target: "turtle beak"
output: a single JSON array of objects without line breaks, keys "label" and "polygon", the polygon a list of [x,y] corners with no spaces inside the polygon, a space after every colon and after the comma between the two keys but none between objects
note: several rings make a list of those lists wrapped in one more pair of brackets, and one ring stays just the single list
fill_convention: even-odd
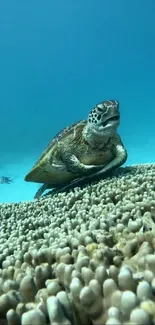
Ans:
[{"label": "turtle beak", "polygon": [[113,116],[108,118],[104,121],[102,122],[102,126],[105,127],[110,124],[112,125],[113,124],[119,123],[119,115],[115,115],[117,116]]}]

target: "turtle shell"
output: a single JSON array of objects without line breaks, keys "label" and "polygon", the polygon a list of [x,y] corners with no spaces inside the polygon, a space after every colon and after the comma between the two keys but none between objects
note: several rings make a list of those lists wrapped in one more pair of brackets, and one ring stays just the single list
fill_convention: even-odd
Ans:
[{"label": "turtle shell", "polygon": [[65,144],[65,138],[72,133],[74,134],[76,127],[81,125],[82,130],[87,121],[83,120],[73,124],[65,128],[58,133],[51,141],[48,145],[47,147],[33,167],[30,171],[25,177],[25,181],[30,182],[45,183],[50,184],[54,186],[60,186],[71,181],[71,180],[75,179],[75,174],[73,174],[67,171],[65,165],[62,161],[57,160],[57,150],[59,143],[64,141],[64,146]]}]

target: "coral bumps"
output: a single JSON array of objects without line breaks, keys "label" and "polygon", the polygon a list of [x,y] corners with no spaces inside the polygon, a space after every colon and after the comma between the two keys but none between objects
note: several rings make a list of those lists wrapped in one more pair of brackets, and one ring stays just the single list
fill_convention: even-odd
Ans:
[{"label": "coral bumps", "polygon": [[108,325],[155,324],[155,228],[154,224],[155,216],[155,165],[149,164],[122,168],[112,177],[87,186],[82,189],[76,188],[68,193],[62,193],[46,196],[36,201],[13,204],[0,204],[0,323],[12,325],[40,325],[51,324],[84,325],[89,324],[97,325],[104,324]]}]

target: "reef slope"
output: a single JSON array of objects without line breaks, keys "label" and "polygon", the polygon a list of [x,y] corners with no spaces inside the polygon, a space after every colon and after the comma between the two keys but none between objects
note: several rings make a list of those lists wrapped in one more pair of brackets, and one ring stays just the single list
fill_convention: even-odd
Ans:
[{"label": "reef slope", "polygon": [[77,187],[66,193],[47,195],[36,201],[10,204],[0,204],[0,324],[21,325],[69,324],[73,325],[128,324],[155,324],[155,228],[154,224],[155,218],[155,164],[147,164],[121,168],[112,176],[82,188]]}]

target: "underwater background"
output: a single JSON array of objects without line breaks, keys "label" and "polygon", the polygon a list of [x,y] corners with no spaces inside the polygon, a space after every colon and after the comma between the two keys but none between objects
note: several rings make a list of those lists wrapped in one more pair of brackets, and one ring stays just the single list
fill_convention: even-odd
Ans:
[{"label": "underwater background", "polygon": [[5,0],[0,3],[0,138],[0,176],[7,176],[13,178],[13,184],[0,184],[0,202],[11,202],[32,199],[39,185],[24,182],[24,176],[36,161],[53,136],[63,128],[72,123],[85,118],[96,103],[108,99],[117,99],[120,103],[121,123],[118,131],[128,152],[128,159],[126,165],[141,163],[155,162],[155,31],[155,0],[149,0],[88,0],[71,1],[73,0],[20,1]]}]

